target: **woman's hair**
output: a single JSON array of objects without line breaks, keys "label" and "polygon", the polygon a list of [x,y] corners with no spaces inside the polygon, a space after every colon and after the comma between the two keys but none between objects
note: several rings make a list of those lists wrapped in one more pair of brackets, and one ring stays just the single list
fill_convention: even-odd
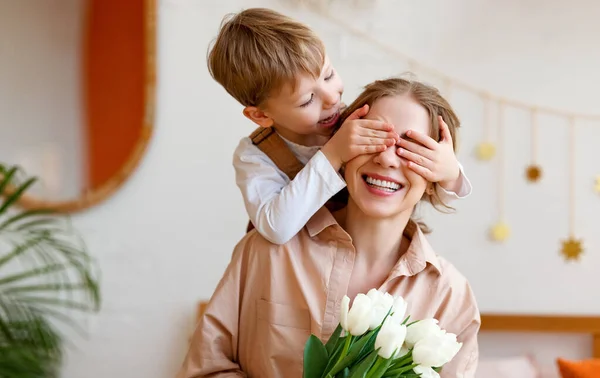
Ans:
[{"label": "woman's hair", "polygon": [[[446,99],[443,98],[438,89],[426,84],[417,81],[394,77],[383,80],[378,80],[366,86],[364,90],[343,112],[340,118],[339,125],[343,123],[345,119],[355,111],[367,104],[371,107],[377,100],[384,97],[404,95],[409,96],[426,109],[428,113],[431,122],[429,132],[429,136],[435,140],[440,142],[440,128],[437,116],[441,116],[447,125],[451,135],[453,144],[453,148],[456,152],[457,144],[457,132],[460,125],[460,121],[456,114]],[[437,209],[443,211],[439,206],[443,207],[446,210],[453,210],[450,206],[442,201],[437,192],[438,183],[432,183],[433,187],[431,194],[425,193],[422,199],[428,201]]]}]

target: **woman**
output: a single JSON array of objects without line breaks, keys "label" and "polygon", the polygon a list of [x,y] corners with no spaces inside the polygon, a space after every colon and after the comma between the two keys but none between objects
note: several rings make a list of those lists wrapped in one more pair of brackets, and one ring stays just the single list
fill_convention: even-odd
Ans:
[{"label": "woman", "polygon": [[[311,218],[304,229],[287,244],[279,246],[270,243],[255,232],[250,233],[237,245],[231,262],[217,288],[195,333],[179,377],[206,377],[244,376],[265,378],[276,377],[302,377],[303,346],[311,332],[326,341],[338,324],[340,302],[345,294],[352,298],[373,288],[403,296],[409,303],[408,311],[412,319],[437,318],[444,329],[455,334],[463,345],[459,353],[442,371],[442,377],[473,377],[478,359],[477,333],[481,322],[473,294],[467,281],[452,265],[435,253],[427,241],[420,226],[411,219],[417,202],[435,197],[436,186],[409,169],[394,147],[380,153],[360,156],[345,164],[344,173],[349,195],[348,207],[334,214],[323,208]],[[426,145],[431,140],[418,136],[429,135],[435,142],[443,138],[453,141],[459,121],[449,105],[433,87],[401,79],[389,79],[372,83],[345,112],[346,116],[367,103],[370,108],[367,118],[383,120],[396,126],[396,131],[410,143],[419,140]]]}]

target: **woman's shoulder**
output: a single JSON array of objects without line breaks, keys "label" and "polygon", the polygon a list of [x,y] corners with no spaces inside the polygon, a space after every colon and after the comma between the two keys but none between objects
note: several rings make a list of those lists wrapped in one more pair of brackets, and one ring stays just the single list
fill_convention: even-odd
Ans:
[{"label": "woman's shoulder", "polygon": [[448,287],[453,289],[451,290],[466,290],[470,291],[470,284],[468,280],[464,274],[453,264],[449,261],[443,257],[438,255],[437,257],[439,262],[440,268],[440,273],[439,277],[441,285]]},{"label": "woman's shoulder", "polygon": [[287,242],[283,244],[277,244],[273,243],[267,239],[255,229],[253,229],[245,234],[237,244],[234,250],[234,255],[237,253],[253,258],[257,257],[268,256],[284,253],[294,249],[294,246],[298,244],[298,240],[302,237],[301,233],[305,231],[303,230]]}]

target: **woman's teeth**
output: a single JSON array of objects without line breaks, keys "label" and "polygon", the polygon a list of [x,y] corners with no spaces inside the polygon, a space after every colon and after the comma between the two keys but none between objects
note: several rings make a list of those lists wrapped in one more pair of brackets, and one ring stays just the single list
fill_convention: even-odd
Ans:
[{"label": "woman's teeth", "polygon": [[400,184],[393,182],[377,179],[372,178],[368,176],[367,176],[365,180],[370,186],[375,187],[380,190],[391,192],[394,192],[400,189]]}]

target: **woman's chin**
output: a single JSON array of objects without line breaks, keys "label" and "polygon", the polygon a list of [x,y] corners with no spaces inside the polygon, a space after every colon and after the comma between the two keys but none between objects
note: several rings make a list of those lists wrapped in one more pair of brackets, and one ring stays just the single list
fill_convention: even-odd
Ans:
[{"label": "woman's chin", "polygon": [[363,200],[354,201],[365,217],[374,218],[387,219],[395,217],[407,212],[412,213],[416,205],[415,201],[407,201],[407,198],[404,198],[399,201],[382,201],[378,199],[374,200],[366,198],[361,199]]},{"label": "woman's chin", "polygon": [[394,205],[392,208],[389,204],[382,203],[378,201],[366,201],[357,204],[359,208],[365,217],[372,218],[388,218],[393,216],[399,213],[399,209],[396,209]]}]

